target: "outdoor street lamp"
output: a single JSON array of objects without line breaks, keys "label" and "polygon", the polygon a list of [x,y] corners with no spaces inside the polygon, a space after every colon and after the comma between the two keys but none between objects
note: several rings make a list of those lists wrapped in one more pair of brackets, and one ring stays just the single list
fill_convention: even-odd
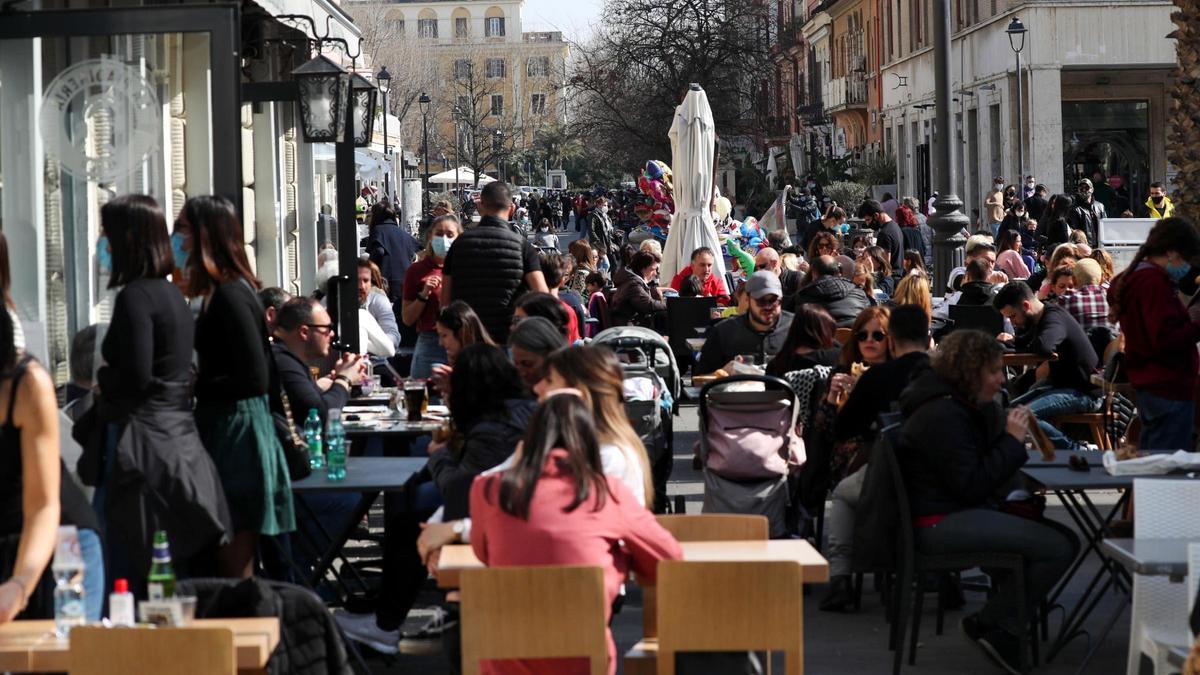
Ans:
[{"label": "outdoor street lamp", "polygon": [[1010,42],[1010,46],[1016,55],[1016,96],[1018,121],[1017,134],[1018,176],[1017,185],[1021,185],[1025,175],[1024,151],[1023,99],[1021,77],[1021,53],[1024,49],[1027,29],[1019,18],[1014,16],[1006,30]]},{"label": "outdoor street lamp", "polygon": [[348,93],[350,82],[349,73],[323,55],[319,55],[293,70],[292,74],[298,85],[303,136],[308,143],[340,142],[344,134]]},{"label": "outdoor street lamp", "polygon": [[428,180],[429,176],[428,151],[428,112],[431,101],[429,96],[423,92],[418,100],[422,115],[423,123],[423,139],[422,143],[423,161],[422,186],[422,203],[427,206],[428,202]]},{"label": "outdoor street lamp", "polygon": [[951,79],[952,62],[951,25],[951,10],[949,0],[934,0],[933,20],[931,26],[934,37],[934,65],[936,101],[934,159],[939,169],[938,176],[942,184],[938,188],[938,196],[934,204],[935,211],[927,222],[934,230],[934,260],[933,279],[939,283],[948,278],[951,270],[962,263],[962,248],[966,240],[959,234],[969,223],[967,216],[960,211],[964,205],[955,192],[957,182],[952,140]]},{"label": "outdoor street lamp", "polygon": [[356,73],[351,76],[351,83],[354,102],[352,116],[354,123],[354,134],[353,138],[355,147],[369,147],[372,138],[374,115],[377,90],[366,78]]},{"label": "outdoor street lamp", "polygon": [[384,174],[384,190],[385,196],[391,203],[390,182],[390,170],[392,166],[392,160],[388,145],[388,131],[387,127],[388,105],[388,95],[390,88],[391,76],[384,65],[376,76],[377,85],[382,97],[383,140],[384,150],[384,155],[388,165],[388,170]]},{"label": "outdoor street lamp", "polygon": [[462,109],[459,105],[455,105],[452,114],[454,124],[455,142],[455,188],[456,194],[460,190],[459,177],[460,157],[461,133],[459,125],[465,115]]},{"label": "outdoor street lamp", "polygon": [[503,134],[498,128],[494,133],[494,153],[496,156],[497,178],[503,181],[502,151],[503,143]]}]

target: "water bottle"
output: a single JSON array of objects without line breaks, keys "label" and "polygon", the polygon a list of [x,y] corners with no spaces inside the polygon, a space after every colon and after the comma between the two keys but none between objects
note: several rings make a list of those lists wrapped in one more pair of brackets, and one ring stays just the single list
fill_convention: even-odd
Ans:
[{"label": "water bottle", "polygon": [[325,436],[326,448],[326,476],[329,481],[343,481],[346,476],[346,460],[345,435],[342,423],[340,409],[331,409],[328,413],[328,418]]},{"label": "water bottle", "polygon": [[322,432],[318,409],[310,409],[303,428],[304,439],[308,449],[311,469],[319,469],[324,467],[325,462],[322,445]]},{"label": "water bottle", "polygon": [[85,568],[79,543],[76,526],[60,526],[58,532],[58,541],[52,567],[52,571],[55,582],[54,600],[55,606],[55,631],[58,638],[67,638],[71,629],[75,626],[84,625],[86,621],[85,610],[83,580]]}]

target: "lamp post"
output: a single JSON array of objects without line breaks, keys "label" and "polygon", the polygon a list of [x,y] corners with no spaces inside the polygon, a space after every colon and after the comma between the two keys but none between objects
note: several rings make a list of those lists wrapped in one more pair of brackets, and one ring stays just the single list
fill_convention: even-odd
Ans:
[{"label": "lamp post", "polygon": [[427,208],[428,204],[428,180],[429,176],[428,153],[428,112],[431,101],[430,97],[426,93],[422,93],[418,100],[422,114],[423,124],[423,138],[422,145],[423,161],[422,184],[422,205]]},{"label": "lamp post", "polygon": [[456,192],[460,189],[459,178],[460,156],[461,134],[459,125],[462,120],[463,112],[460,106],[456,105],[453,110],[452,116],[454,121],[455,141],[455,188]]},{"label": "lamp post", "polygon": [[392,165],[392,161],[388,146],[388,131],[387,127],[388,105],[388,95],[390,88],[391,76],[384,65],[376,76],[376,81],[382,97],[383,143],[385,160],[388,166],[384,174],[384,190],[385,196],[391,203],[390,176]]},{"label": "lamp post", "polygon": [[503,143],[503,134],[498,128],[494,133],[494,139],[493,144],[494,150],[494,154],[496,158],[497,176],[499,180],[503,181],[502,151]]},{"label": "lamp post", "polygon": [[1006,30],[1010,42],[1010,46],[1015,53],[1016,61],[1016,97],[1018,122],[1017,127],[1017,160],[1018,176],[1017,185],[1021,185],[1025,175],[1024,158],[1023,98],[1021,76],[1021,53],[1024,48],[1027,29],[1019,18],[1014,16]]},{"label": "lamp post", "polygon": [[934,205],[935,213],[929,220],[929,225],[935,230],[933,284],[939,284],[948,278],[949,272],[962,261],[962,246],[966,243],[960,232],[970,223],[968,217],[960,211],[963,205],[961,200],[955,193],[956,180],[951,125],[951,11],[949,0],[934,0],[933,23],[935,39],[934,65],[935,69],[936,112],[935,123],[937,133],[936,154],[942,185]]}]

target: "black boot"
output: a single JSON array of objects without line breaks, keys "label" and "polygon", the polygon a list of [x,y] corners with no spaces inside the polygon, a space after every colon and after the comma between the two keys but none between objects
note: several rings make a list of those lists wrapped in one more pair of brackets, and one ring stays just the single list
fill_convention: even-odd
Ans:
[{"label": "black boot", "polygon": [[821,611],[834,612],[844,612],[854,604],[854,595],[852,579],[850,575],[838,575],[831,578],[829,590],[818,606]]}]

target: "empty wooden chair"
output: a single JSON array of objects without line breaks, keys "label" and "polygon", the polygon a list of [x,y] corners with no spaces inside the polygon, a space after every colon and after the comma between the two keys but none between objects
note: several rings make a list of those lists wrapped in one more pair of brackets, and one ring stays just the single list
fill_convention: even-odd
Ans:
[{"label": "empty wooden chair", "polygon": [[755,651],[781,652],[785,653],[785,673],[799,675],[803,672],[802,566],[794,562],[705,562],[661,561],[658,567],[658,675],[675,675],[675,655],[680,652],[732,652]]},{"label": "empty wooden chair", "polygon": [[171,673],[175,675],[234,675],[237,671],[236,655],[233,630],[226,628],[162,628],[153,630],[132,628],[77,627],[70,633],[69,672],[73,675],[127,675],[131,673]]},{"label": "empty wooden chair", "polygon": [[598,567],[566,566],[540,566],[536,567],[504,567],[464,570],[461,575],[461,610],[462,672],[466,675],[479,674],[481,660],[509,659],[588,658],[593,675],[607,675],[606,611],[607,607],[602,569]]}]

